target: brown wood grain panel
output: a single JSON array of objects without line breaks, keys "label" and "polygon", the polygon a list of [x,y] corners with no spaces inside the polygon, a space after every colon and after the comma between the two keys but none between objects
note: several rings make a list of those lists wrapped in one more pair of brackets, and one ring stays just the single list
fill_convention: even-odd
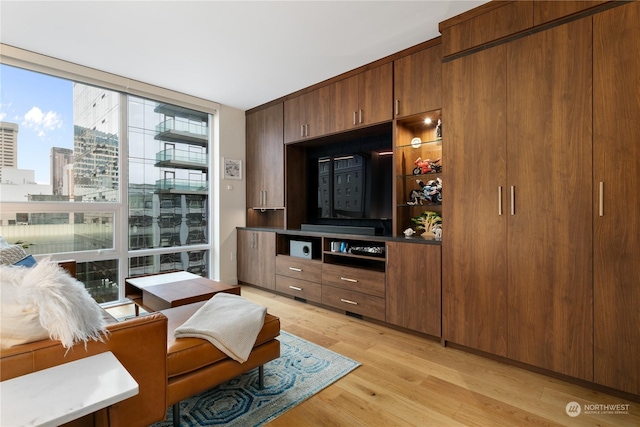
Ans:
[{"label": "brown wood grain panel", "polygon": [[264,232],[249,230],[237,230],[237,244],[238,260],[237,264],[238,278],[240,282],[248,283],[268,289],[275,289],[275,267],[276,245],[276,232]]},{"label": "brown wood grain panel", "polygon": [[321,261],[315,260],[309,260],[301,258],[283,255],[278,255],[276,258],[276,274],[314,282],[320,282],[322,278],[322,265]]},{"label": "brown wood grain panel", "polygon": [[284,142],[285,144],[298,141],[303,139],[303,132],[301,128],[303,126],[305,117],[302,108],[302,100],[301,95],[287,100],[284,103]]},{"label": "brown wood grain panel", "polygon": [[[594,226],[594,355],[594,382],[640,395],[640,266],[640,113],[640,1],[594,15],[594,158],[596,163],[593,174]],[[603,216],[599,215],[598,202],[600,197],[599,182],[603,183]]]},{"label": "brown wood grain panel", "polygon": [[334,114],[332,120],[332,131],[337,132],[352,129],[357,125],[354,114],[357,115],[358,103],[358,84],[359,76],[356,75],[334,83],[332,87],[334,103]]},{"label": "brown wood grain panel", "polygon": [[261,177],[262,186],[265,191],[266,205],[270,207],[284,207],[284,156],[283,133],[283,104],[277,104],[265,110],[265,115],[264,134],[261,140],[261,157],[259,160],[262,172]]},{"label": "brown wood grain panel", "polygon": [[515,188],[515,214],[508,214],[508,358],[587,380],[593,378],[592,257],[592,214],[590,189],[592,181],[592,42],[591,19],[587,18],[547,30],[507,44],[507,105],[507,183]]},{"label": "brown wood grain panel", "polygon": [[322,284],[337,287],[380,297],[385,297],[385,273],[381,272],[326,263],[322,267]]},{"label": "brown wood grain panel", "polygon": [[495,3],[505,3],[500,7],[495,7],[482,14],[473,16],[466,20],[454,25],[441,29],[442,33],[443,53],[446,56],[468,49],[529,29],[533,26],[533,1],[517,1],[513,2],[491,2]]},{"label": "brown wood grain panel", "polygon": [[383,298],[362,293],[329,286],[322,285],[322,304],[342,310],[358,314],[375,319],[385,321],[385,299]]},{"label": "brown wood grain panel", "polygon": [[394,95],[396,104],[394,108],[395,117],[398,118],[442,108],[442,45],[438,44],[422,51],[400,58],[394,62]]},{"label": "brown wood grain panel", "polygon": [[305,299],[309,301],[320,303],[321,301],[322,288],[320,283],[319,283],[276,274],[276,285],[275,290],[296,297]]},{"label": "brown wood grain panel", "polygon": [[[443,206],[442,279],[443,338],[470,347],[506,357],[507,315],[506,193],[506,48],[503,44],[443,64],[444,84],[443,127],[443,155],[448,165],[443,171],[443,180],[447,189]],[[498,188],[502,188],[502,215],[499,214]]]},{"label": "brown wood grain panel", "polygon": [[386,288],[386,321],[392,324],[435,336],[441,336],[441,247],[437,245],[428,245],[394,242],[388,242],[387,247]]},{"label": "brown wood grain panel", "polygon": [[260,206],[261,202],[260,195],[261,166],[262,162],[260,158],[261,154],[261,139],[264,132],[264,124],[265,110],[260,110],[252,114],[246,116],[246,159],[245,164],[247,184],[246,198],[248,207]]},{"label": "brown wood grain panel", "polygon": [[359,91],[358,118],[360,122],[360,109],[362,120],[359,124],[366,125],[393,120],[393,67],[391,62],[386,64],[364,72],[359,75]]},{"label": "brown wood grain panel", "polygon": [[588,9],[610,1],[608,0],[576,0],[568,1],[546,0],[538,0],[534,2],[534,25],[536,26]]}]

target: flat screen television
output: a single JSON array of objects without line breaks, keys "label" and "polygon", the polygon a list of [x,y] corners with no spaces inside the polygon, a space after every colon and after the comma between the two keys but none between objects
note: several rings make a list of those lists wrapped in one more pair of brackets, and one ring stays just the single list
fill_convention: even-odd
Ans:
[{"label": "flat screen television", "polygon": [[393,159],[390,134],[385,134],[313,148],[307,151],[308,189],[307,220],[308,224],[359,227],[375,227],[377,234],[391,234],[393,165]]}]

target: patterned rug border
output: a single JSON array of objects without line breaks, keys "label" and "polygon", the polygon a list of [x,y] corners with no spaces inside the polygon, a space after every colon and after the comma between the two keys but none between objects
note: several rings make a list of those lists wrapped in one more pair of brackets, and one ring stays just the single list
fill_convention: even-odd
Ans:
[{"label": "patterned rug border", "polygon": [[[192,427],[221,425],[242,427],[249,426],[258,427],[274,420],[289,410],[305,401],[353,371],[362,363],[288,332],[281,330],[279,338],[281,342],[281,357],[265,364],[265,389],[263,393],[249,385],[249,389],[245,389],[248,395],[250,388],[261,403],[247,412],[232,419],[227,419],[227,423],[223,424],[201,419],[202,415],[192,409],[204,407],[206,411],[214,405],[202,406],[207,403],[207,399],[213,399],[216,393],[226,393],[232,401],[234,397],[234,391],[240,383],[248,381],[252,384],[257,380],[257,368],[231,380],[217,387],[194,396],[181,402],[181,426],[188,426]],[[285,364],[294,363],[303,366],[306,358],[303,354],[310,354],[327,363],[328,367],[298,379],[296,372],[291,373],[296,377],[294,384],[284,391],[270,397],[268,381],[270,365],[276,366],[275,375],[279,372],[287,372]],[[166,420],[155,424],[151,427],[162,427],[171,426],[172,409],[168,408]],[[288,357],[282,358],[286,353],[285,346],[293,348]],[[224,415],[220,415],[216,420],[225,420]],[[224,390],[215,390],[227,386]],[[295,358],[299,354],[304,357]],[[224,398],[216,402],[224,402]],[[276,383],[276,387],[281,385]]]}]

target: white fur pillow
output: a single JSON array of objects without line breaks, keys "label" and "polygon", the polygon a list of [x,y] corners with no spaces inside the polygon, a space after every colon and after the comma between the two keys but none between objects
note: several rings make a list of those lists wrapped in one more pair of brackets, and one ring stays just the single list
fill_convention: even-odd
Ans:
[{"label": "white fur pillow", "polygon": [[[68,348],[77,342],[82,341],[86,344],[89,340],[102,340],[105,332],[105,324],[101,309],[82,284],[53,262],[44,259],[31,268],[0,265],[1,302],[0,347],[5,348],[21,343],[34,341],[48,337],[55,340],[60,340],[64,347]],[[45,333],[34,324],[37,317],[40,328],[44,328]],[[32,336],[19,336],[20,333],[33,334]],[[22,313],[24,319],[20,319]]]}]

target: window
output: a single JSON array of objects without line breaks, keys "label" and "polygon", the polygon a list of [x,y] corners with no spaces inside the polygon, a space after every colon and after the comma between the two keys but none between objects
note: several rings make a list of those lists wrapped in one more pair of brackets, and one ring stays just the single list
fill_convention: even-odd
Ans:
[{"label": "window", "polygon": [[[208,225],[209,203],[209,152],[210,114],[164,102],[155,101],[100,87],[1,64],[2,88],[0,95],[0,150],[3,154],[0,159],[0,234],[10,243],[22,242],[29,254],[76,259],[78,276],[98,303],[112,303],[124,298],[121,284],[125,277],[180,268],[205,276],[209,272],[210,234]],[[128,182],[122,182],[121,176],[128,176]]]}]

